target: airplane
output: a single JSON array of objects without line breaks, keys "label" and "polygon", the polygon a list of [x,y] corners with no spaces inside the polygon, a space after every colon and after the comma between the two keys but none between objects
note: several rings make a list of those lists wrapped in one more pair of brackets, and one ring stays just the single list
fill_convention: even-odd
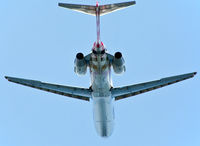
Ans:
[{"label": "airplane", "polygon": [[136,1],[130,1],[128,2],[116,3],[112,4],[100,5],[97,1],[95,5],[87,5],[77,4],[61,3],[57,4],[61,7],[67,8],[76,11],[91,15],[96,16],[96,27],[97,39],[94,43],[92,48],[92,52],[85,56],[81,53],[77,53],[75,58],[74,65],[74,72],[79,75],[85,75],[89,67],[91,78],[91,86],[87,88],[76,87],[60,85],[56,84],[52,84],[39,81],[6,76],[5,77],[8,81],[31,87],[49,92],[66,96],[85,101],[93,101],[93,113],[94,123],[97,133],[102,137],[108,137],[112,134],[114,126],[114,109],[113,105],[114,101],[116,101],[157,89],[175,83],[191,78],[195,76],[197,72],[195,72],[174,76],[168,77],[153,81],[120,87],[113,87],[112,83],[111,74],[111,68],[117,74],[122,74],[125,70],[125,62],[121,52],[117,52],[113,55],[109,54],[106,49],[103,43],[100,39],[100,16],[110,13],[114,11],[128,7],[136,4]]}]

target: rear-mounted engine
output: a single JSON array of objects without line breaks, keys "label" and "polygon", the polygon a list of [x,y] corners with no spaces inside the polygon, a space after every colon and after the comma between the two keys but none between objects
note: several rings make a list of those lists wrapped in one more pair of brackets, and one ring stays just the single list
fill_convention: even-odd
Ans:
[{"label": "rear-mounted engine", "polygon": [[85,75],[87,71],[87,66],[83,53],[77,53],[76,58],[74,62],[74,72],[79,75]]},{"label": "rear-mounted engine", "polygon": [[122,56],[122,53],[120,52],[116,52],[114,56],[113,63],[112,62],[114,72],[117,74],[121,74],[121,73],[125,72],[125,65],[124,64],[125,62]]}]

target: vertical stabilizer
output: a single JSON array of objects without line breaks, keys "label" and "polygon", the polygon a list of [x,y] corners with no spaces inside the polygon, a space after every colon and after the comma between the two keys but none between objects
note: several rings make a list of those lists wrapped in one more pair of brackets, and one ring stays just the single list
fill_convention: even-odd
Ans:
[{"label": "vertical stabilizer", "polygon": [[100,43],[100,8],[97,0],[96,5],[96,22],[97,36],[97,43]]}]

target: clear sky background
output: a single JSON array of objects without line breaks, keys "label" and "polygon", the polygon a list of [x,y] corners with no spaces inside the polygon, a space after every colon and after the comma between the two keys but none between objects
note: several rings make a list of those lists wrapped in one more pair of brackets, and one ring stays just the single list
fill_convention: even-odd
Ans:
[{"label": "clear sky background", "polygon": [[[95,0],[77,0],[71,1],[64,0],[60,1],[54,0],[2,0],[0,6],[0,93],[0,146],[95,146],[190,146],[200,146],[200,41],[200,0],[175,0],[171,1],[153,0],[138,0],[135,6],[101,17],[101,39],[107,47],[109,53],[113,54],[117,51],[121,51],[125,57],[127,71],[122,75],[118,76],[113,74],[113,82],[114,86],[119,86],[132,84],[154,80],[166,77],[195,71],[199,72],[194,78],[157,90],[122,100],[115,103],[115,128],[112,136],[106,139],[99,137],[94,128],[91,103],[77,100],[54,94],[11,83],[4,79],[5,75],[38,80],[53,83],[76,86],[89,87],[89,72],[86,76],[78,77],[73,71],[75,54],[82,51],[85,55],[89,53],[96,38],[95,17],[90,16],[68,10],[57,6],[58,2],[78,3],[87,4],[95,4]],[[103,0],[100,4],[119,2],[123,2],[118,0],[107,1]]]}]

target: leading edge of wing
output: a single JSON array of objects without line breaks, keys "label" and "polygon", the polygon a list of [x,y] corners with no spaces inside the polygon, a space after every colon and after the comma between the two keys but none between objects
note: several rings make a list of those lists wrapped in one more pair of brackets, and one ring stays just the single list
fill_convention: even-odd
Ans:
[{"label": "leading edge of wing", "polygon": [[190,73],[174,76],[163,78],[162,79],[148,82],[136,84],[135,85],[131,85],[122,87],[114,88],[111,91],[112,95],[116,98],[114,99],[117,100],[123,99],[128,97],[133,96],[150,91],[175,83],[188,79],[194,77],[194,74],[195,76],[197,72],[192,72],[194,73]]},{"label": "leading edge of wing", "polygon": [[60,85],[47,83],[39,81],[33,80],[31,80],[19,78],[5,76],[5,77],[8,81],[23,85],[31,87],[45,91],[53,93],[70,97],[87,101],[89,101],[91,96],[91,92],[90,89],[84,88],[75,87]]}]

